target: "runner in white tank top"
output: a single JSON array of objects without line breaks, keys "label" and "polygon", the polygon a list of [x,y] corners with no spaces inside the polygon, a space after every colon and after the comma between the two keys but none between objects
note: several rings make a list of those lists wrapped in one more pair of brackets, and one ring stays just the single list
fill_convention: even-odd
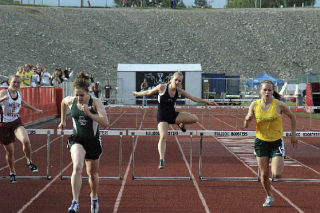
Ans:
[{"label": "runner in white tank top", "polygon": [[22,99],[20,91],[17,91],[17,96],[16,98],[12,98],[10,93],[8,89],[7,88],[7,93],[8,99],[4,100],[5,101],[0,102],[0,104],[2,108],[2,112],[0,115],[1,122],[7,123],[8,122],[12,122],[19,118],[19,113],[21,106],[22,103]]},{"label": "runner in white tank top", "polygon": [[19,116],[19,112],[22,105],[23,106],[36,112],[37,113],[42,113],[42,110],[38,109],[23,101],[22,96],[19,90],[20,88],[21,78],[15,75],[9,76],[9,86],[7,90],[1,90],[0,93],[0,144],[2,144],[5,149],[6,153],[6,158],[7,162],[10,172],[10,182],[15,184],[16,180],[16,174],[14,165],[15,161],[14,156],[14,147],[13,142],[17,139],[21,142],[23,146],[23,150],[27,161],[27,165],[31,170],[33,172],[37,172],[38,168],[32,163],[31,158],[31,147],[30,140],[21,120]]}]

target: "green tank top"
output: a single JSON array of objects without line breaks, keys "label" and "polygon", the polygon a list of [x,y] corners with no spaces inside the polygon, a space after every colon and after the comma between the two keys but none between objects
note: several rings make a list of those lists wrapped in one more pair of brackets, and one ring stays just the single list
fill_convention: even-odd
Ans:
[{"label": "green tank top", "polygon": [[[85,138],[99,137],[99,127],[98,122],[95,121],[88,117],[84,112],[84,111],[78,109],[77,104],[77,99],[75,98],[72,105],[71,109],[71,113],[73,124],[73,135],[78,137]],[[92,114],[96,114],[98,113],[93,110],[92,103],[93,105],[93,100],[90,96],[89,104],[88,105],[89,109]]]}]

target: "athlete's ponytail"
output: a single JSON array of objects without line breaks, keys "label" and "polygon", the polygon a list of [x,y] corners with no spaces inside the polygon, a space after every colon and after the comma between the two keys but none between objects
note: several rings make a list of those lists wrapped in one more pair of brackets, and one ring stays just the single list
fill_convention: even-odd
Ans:
[{"label": "athlete's ponytail", "polygon": [[89,76],[83,71],[81,71],[79,75],[77,77],[73,84],[73,88],[76,89],[83,89],[85,91],[89,92],[89,89],[90,85],[91,85]]}]

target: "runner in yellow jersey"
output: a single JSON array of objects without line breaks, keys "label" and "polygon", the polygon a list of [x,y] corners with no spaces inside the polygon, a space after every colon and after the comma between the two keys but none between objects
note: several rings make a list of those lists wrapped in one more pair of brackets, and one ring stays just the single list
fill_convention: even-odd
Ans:
[{"label": "runner in yellow jersey", "polygon": [[297,144],[296,133],[296,119],[294,114],[289,109],[284,102],[280,101],[280,96],[274,89],[274,85],[272,81],[266,80],[260,83],[260,91],[261,99],[252,102],[244,121],[244,128],[247,128],[250,122],[255,118],[256,122],[256,138],[254,144],[255,153],[260,171],[262,185],[267,194],[266,200],[263,204],[264,207],[268,207],[272,205],[274,198],[271,192],[271,184],[269,178],[269,162],[271,158],[271,167],[272,177],[279,178],[282,173],[284,166],[284,161],[285,153],[283,141],[283,135],[282,114],[287,115],[291,121],[291,128],[292,134],[291,139],[291,143],[295,148]]}]

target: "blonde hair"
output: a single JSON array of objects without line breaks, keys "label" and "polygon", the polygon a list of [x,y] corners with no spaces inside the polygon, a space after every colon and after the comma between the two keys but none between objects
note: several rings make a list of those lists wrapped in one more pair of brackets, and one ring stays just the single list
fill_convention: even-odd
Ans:
[{"label": "blonde hair", "polygon": [[[170,81],[167,83],[170,84],[174,77],[177,76],[182,76],[180,77],[184,78],[183,73],[180,71],[175,72],[173,75],[171,75]],[[180,88],[182,88],[182,81],[179,87]]]},{"label": "blonde hair", "polygon": [[8,83],[10,83],[11,82],[13,78],[20,78],[21,80],[21,77],[17,75],[10,75],[8,79]]}]

